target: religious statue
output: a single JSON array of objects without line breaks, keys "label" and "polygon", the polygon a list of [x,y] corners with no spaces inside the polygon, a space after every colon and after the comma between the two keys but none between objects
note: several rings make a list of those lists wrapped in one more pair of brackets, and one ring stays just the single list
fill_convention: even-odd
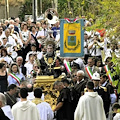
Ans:
[{"label": "religious statue", "polygon": [[54,75],[54,78],[56,78],[60,76],[62,72],[61,69],[62,61],[61,60],[57,55],[55,51],[55,44],[53,40],[48,40],[46,43],[47,52],[40,61],[42,73],[44,75]]}]

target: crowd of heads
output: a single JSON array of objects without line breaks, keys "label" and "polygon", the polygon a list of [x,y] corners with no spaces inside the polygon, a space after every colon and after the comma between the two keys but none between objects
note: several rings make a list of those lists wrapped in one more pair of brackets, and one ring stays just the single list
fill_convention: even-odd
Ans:
[{"label": "crowd of heads", "polygon": [[[38,75],[41,75],[40,64],[39,60],[46,54],[50,57],[57,53],[57,49],[59,51],[58,55],[61,60],[63,63],[62,67],[61,65],[62,71],[62,75],[64,74],[63,80],[59,81],[55,81],[54,86],[53,84],[54,89],[60,91],[65,87],[73,86],[77,83],[78,84],[83,80],[87,79],[86,88],[89,90],[93,90],[95,86],[96,87],[102,84],[106,81],[108,80],[108,78],[105,72],[103,72],[102,68],[106,65],[107,65],[112,69],[114,65],[115,64],[111,61],[114,53],[118,58],[119,56],[119,50],[116,43],[109,44],[110,42],[109,37],[105,36],[105,35],[107,31],[101,31],[105,34],[100,35],[102,34],[98,30],[94,31],[95,30],[87,31],[87,27],[88,27],[92,26],[93,22],[92,18],[88,19],[89,20],[85,19],[85,16],[81,16],[84,20],[85,29],[84,30],[84,56],[80,58],[61,58],[60,55],[60,46],[56,46],[55,41],[55,37],[57,33],[55,35],[50,33],[49,36],[49,40],[47,40],[44,45],[40,43],[36,40],[40,37],[40,39],[44,39],[47,35],[45,37],[45,30],[52,30],[53,27],[60,27],[59,22],[50,26],[48,26],[47,22],[44,20],[36,22],[32,22],[31,19],[27,19],[27,21],[25,21],[21,22],[19,18],[12,19],[8,21],[9,20],[5,20],[4,23],[0,24],[0,58],[1,56],[0,63],[0,69],[1,71],[5,71],[8,73],[16,73],[20,74],[21,72],[20,67],[25,65],[27,63],[31,63],[26,65],[28,68],[27,72],[29,72],[29,74],[27,73],[23,73],[26,80],[25,81],[21,81],[19,86],[14,84],[12,84],[7,87],[7,91],[11,92],[11,94],[19,94],[19,97],[26,99],[28,95],[28,91],[29,92],[33,91],[33,85],[34,84],[33,80],[31,85],[31,81],[28,81],[29,77],[34,78]],[[85,71],[86,66],[93,69],[93,67],[97,67],[97,69],[101,72],[97,72],[95,70],[93,75],[91,79],[87,78],[88,77],[85,72]],[[42,89],[37,87],[34,91],[34,96],[37,98],[41,98],[42,94]],[[69,64],[71,68],[71,70],[69,73],[64,66],[64,60],[66,60]],[[4,103],[5,99],[4,100],[4,96],[1,92],[0,96],[1,106],[5,105],[7,103]],[[31,34],[35,33],[35,34],[40,32],[41,36],[34,36],[35,38],[34,40],[31,36]],[[29,31],[30,35],[22,35],[20,34],[27,32],[25,31]],[[14,58],[13,52],[17,52],[17,56]],[[9,40],[8,41],[9,36],[11,37],[10,41],[12,41],[12,42],[8,44]],[[19,44],[21,49],[19,50],[17,45]],[[7,48],[11,48],[12,45],[12,52],[11,50]],[[31,69],[30,73],[28,69]],[[18,86],[19,90],[16,90]],[[32,77],[30,76],[28,75],[32,75]],[[30,47],[27,49],[25,48]],[[39,57],[38,55],[39,52]],[[31,68],[29,67],[32,66]]]}]

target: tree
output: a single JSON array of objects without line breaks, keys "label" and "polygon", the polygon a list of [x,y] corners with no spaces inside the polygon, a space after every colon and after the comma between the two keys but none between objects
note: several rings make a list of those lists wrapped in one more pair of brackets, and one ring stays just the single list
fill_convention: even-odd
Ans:
[{"label": "tree", "polygon": [[[22,21],[24,20],[24,16],[27,15],[32,15],[32,0],[25,0],[22,6],[20,7],[19,16]],[[42,3],[42,9],[44,14],[45,10],[49,9],[48,8],[48,5],[50,9],[52,5],[51,4],[51,0],[44,0]],[[38,15],[40,15],[40,11],[39,10],[40,6],[40,2],[38,0]]]}]

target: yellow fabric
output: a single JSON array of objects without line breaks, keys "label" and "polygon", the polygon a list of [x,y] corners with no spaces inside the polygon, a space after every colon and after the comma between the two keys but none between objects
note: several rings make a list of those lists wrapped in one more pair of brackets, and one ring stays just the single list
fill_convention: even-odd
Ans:
[{"label": "yellow fabric", "polygon": [[35,99],[31,101],[36,104],[36,105],[42,103],[40,102],[45,102],[39,98],[35,98]]},{"label": "yellow fabric", "polygon": [[[80,30],[81,26],[80,23],[65,23],[64,26],[64,37],[63,38],[64,42],[63,40],[64,44],[64,50],[63,48],[64,52],[65,53],[81,53],[81,28]],[[73,35],[73,39],[76,35],[76,44],[74,45],[69,45],[68,42],[68,36],[70,36],[72,38]],[[70,31],[75,31],[75,34],[70,34]]]}]

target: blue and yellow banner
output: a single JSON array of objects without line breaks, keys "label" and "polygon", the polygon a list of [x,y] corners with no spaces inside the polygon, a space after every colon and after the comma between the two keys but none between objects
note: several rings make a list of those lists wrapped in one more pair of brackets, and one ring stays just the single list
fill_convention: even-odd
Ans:
[{"label": "blue and yellow banner", "polygon": [[83,31],[84,21],[82,19],[76,20],[77,19],[71,20],[67,18],[68,19],[62,19],[60,22],[60,56],[63,57],[80,57],[84,56],[84,29]]}]

